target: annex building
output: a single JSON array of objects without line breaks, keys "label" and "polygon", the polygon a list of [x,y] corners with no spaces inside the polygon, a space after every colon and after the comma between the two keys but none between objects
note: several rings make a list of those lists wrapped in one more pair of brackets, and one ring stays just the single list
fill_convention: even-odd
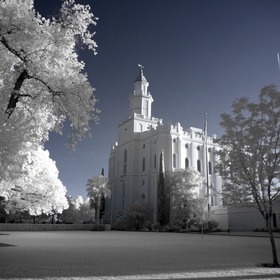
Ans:
[{"label": "annex building", "polygon": [[215,140],[215,136],[212,137],[206,136],[203,129],[192,127],[184,129],[179,122],[174,125],[170,124],[164,124],[161,118],[154,117],[152,113],[152,108],[153,98],[148,90],[149,84],[143,73],[143,68],[140,68],[139,76],[135,80],[133,84],[133,92],[129,96],[128,117],[119,123],[118,130],[118,140],[112,147],[109,162],[109,176],[112,194],[111,195],[109,211],[111,223],[114,223],[118,217],[122,217],[128,208],[137,201],[146,205],[150,218],[154,223],[157,219],[157,189],[159,177],[160,156],[163,151],[164,157],[164,167],[165,171],[174,171],[178,169],[192,168],[201,173],[201,175],[208,179],[209,193],[209,206],[214,207],[221,206],[221,200],[216,190],[221,190],[222,186],[222,180],[220,176],[214,172],[214,164],[217,160],[215,153],[220,147]]}]

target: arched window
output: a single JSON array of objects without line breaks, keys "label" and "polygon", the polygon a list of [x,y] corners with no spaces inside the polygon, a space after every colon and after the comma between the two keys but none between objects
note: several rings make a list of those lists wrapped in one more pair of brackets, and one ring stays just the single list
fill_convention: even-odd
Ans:
[{"label": "arched window", "polygon": [[198,158],[197,163],[197,171],[201,173],[201,162]]},{"label": "arched window", "polygon": [[125,205],[125,184],[123,181],[121,184],[121,209],[123,212]]},{"label": "arched window", "polygon": [[187,158],[185,158],[185,167],[186,169],[189,168],[189,159]]},{"label": "arched window", "polygon": [[157,166],[157,157],[155,153],[154,158],[154,168],[158,167]]},{"label": "arched window", "polygon": [[124,154],[123,169],[123,173],[126,174],[127,172],[127,149],[125,149]]},{"label": "arched window", "polygon": [[142,165],[142,170],[144,173],[145,169],[145,158],[143,158]]},{"label": "arched window", "polygon": [[174,152],[173,157],[173,168],[176,168],[176,154]]},{"label": "arched window", "polygon": [[209,161],[208,166],[208,171],[211,176],[213,172],[212,167],[212,163],[213,162]]}]

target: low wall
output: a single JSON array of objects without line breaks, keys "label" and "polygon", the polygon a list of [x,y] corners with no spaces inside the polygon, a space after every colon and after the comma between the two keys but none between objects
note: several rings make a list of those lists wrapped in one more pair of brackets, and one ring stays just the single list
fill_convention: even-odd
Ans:
[{"label": "low wall", "polygon": [[0,231],[82,231],[80,230],[89,231],[102,231],[109,230],[111,229],[110,225],[106,224],[97,225],[93,224],[34,224],[12,223],[0,223]]},{"label": "low wall", "polygon": [[220,230],[227,231],[229,228],[228,208],[229,207],[225,207],[222,206],[218,207],[212,207],[211,210],[210,214],[211,218],[217,222],[218,223],[218,227]]},{"label": "low wall", "polygon": [[[211,218],[218,222],[218,228],[222,230],[241,231],[248,231],[261,230],[265,228],[265,222],[259,211],[255,208],[251,207],[234,207],[232,206],[226,207],[220,206],[222,207],[211,207]],[[273,209],[273,213],[275,217],[273,224],[274,228],[280,228],[280,205],[274,205]]]}]

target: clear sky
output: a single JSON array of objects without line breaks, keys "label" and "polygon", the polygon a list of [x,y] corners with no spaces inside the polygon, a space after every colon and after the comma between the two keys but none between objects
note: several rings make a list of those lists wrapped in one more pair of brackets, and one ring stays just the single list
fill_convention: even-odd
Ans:
[{"label": "clear sky", "polygon": [[[277,60],[277,54],[280,50],[280,0],[76,0],[77,3],[89,4],[95,16],[99,17],[95,39],[98,45],[98,55],[85,51],[80,54],[86,65],[86,69],[91,83],[96,89],[95,94],[99,100],[98,106],[101,110],[100,116],[100,124],[91,126],[93,137],[86,139],[78,144],[75,152],[70,152],[65,146],[67,140],[66,135],[62,136],[51,134],[50,139],[46,146],[56,163],[60,173],[60,178],[68,190],[68,195],[79,195],[86,196],[85,185],[88,178],[99,175],[103,167],[108,175],[108,162],[111,146],[117,139],[117,127],[119,122],[128,116],[128,97],[133,91],[133,83],[139,72],[138,63],[144,64],[144,74],[150,84],[149,88],[154,100],[152,111],[154,117],[162,118],[165,124],[170,121],[174,124],[179,121],[184,128],[192,126],[203,128],[204,112],[208,114],[208,134],[223,134],[219,124],[221,113],[230,112],[231,103],[237,98],[247,96],[255,100],[262,87],[271,84],[279,86],[280,76]],[[35,0],[35,6],[43,16],[51,15],[60,4],[60,0]]]}]

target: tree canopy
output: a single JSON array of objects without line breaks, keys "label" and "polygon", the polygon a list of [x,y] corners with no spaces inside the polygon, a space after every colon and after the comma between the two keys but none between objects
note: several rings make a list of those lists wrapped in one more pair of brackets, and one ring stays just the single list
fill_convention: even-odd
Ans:
[{"label": "tree canopy", "polygon": [[[200,173],[192,169],[184,169],[167,174],[167,182],[165,182],[169,185],[171,200],[171,223],[184,227],[191,224],[196,225],[199,223],[201,223],[205,215],[205,209],[207,209],[207,199],[205,191],[203,187],[204,183],[204,178],[200,174]],[[202,203],[206,201],[206,203]]]},{"label": "tree canopy", "polygon": [[221,114],[221,125],[225,130],[225,134],[220,138],[220,143],[223,149],[220,152],[220,156],[223,175],[225,182],[223,191],[224,203],[254,206],[258,209],[265,220],[270,234],[273,253],[273,261],[275,266],[278,266],[276,251],[272,233],[272,221],[273,207],[275,203],[280,201],[280,94],[274,85],[263,87],[258,97],[258,102],[250,102],[248,98],[241,98],[234,101],[232,105],[232,114]]},{"label": "tree canopy", "polygon": [[[78,49],[85,47],[95,53],[97,45],[93,39],[94,33],[90,28],[96,24],[97,18],[92,14],[88,5],[75,4],[75,0],[64,0],[58,13],[49,18],[42,17],[34,8],[34,0],[23,1],[13,0],[6,1],[0,0],[0,55],[1,59],[0,72],[0,102],[2,106],[0,113],[0,196],[9,197],[14,195],[12,191],[15,187],[25,189],[32,186],[24,181],[35,181],[39,178],[34,177],[36,173],[29,161],[30,153],[36,158],[43,156],[42,149],[50,131],[61,133],[63,125],[68,119],[70,126],[69,142],[73,148],[77,142],[90,132],[90,123],[98,121],[96,105],[97,101],[93,93],[93,89],[84,70],[85,63],[79,60]],[[64,192],[62,184],[57,181],[52,185]],[[40,161],[41,170],[48,169],[47,162]],[[19,178],[25,179],[18,183]]]}]

